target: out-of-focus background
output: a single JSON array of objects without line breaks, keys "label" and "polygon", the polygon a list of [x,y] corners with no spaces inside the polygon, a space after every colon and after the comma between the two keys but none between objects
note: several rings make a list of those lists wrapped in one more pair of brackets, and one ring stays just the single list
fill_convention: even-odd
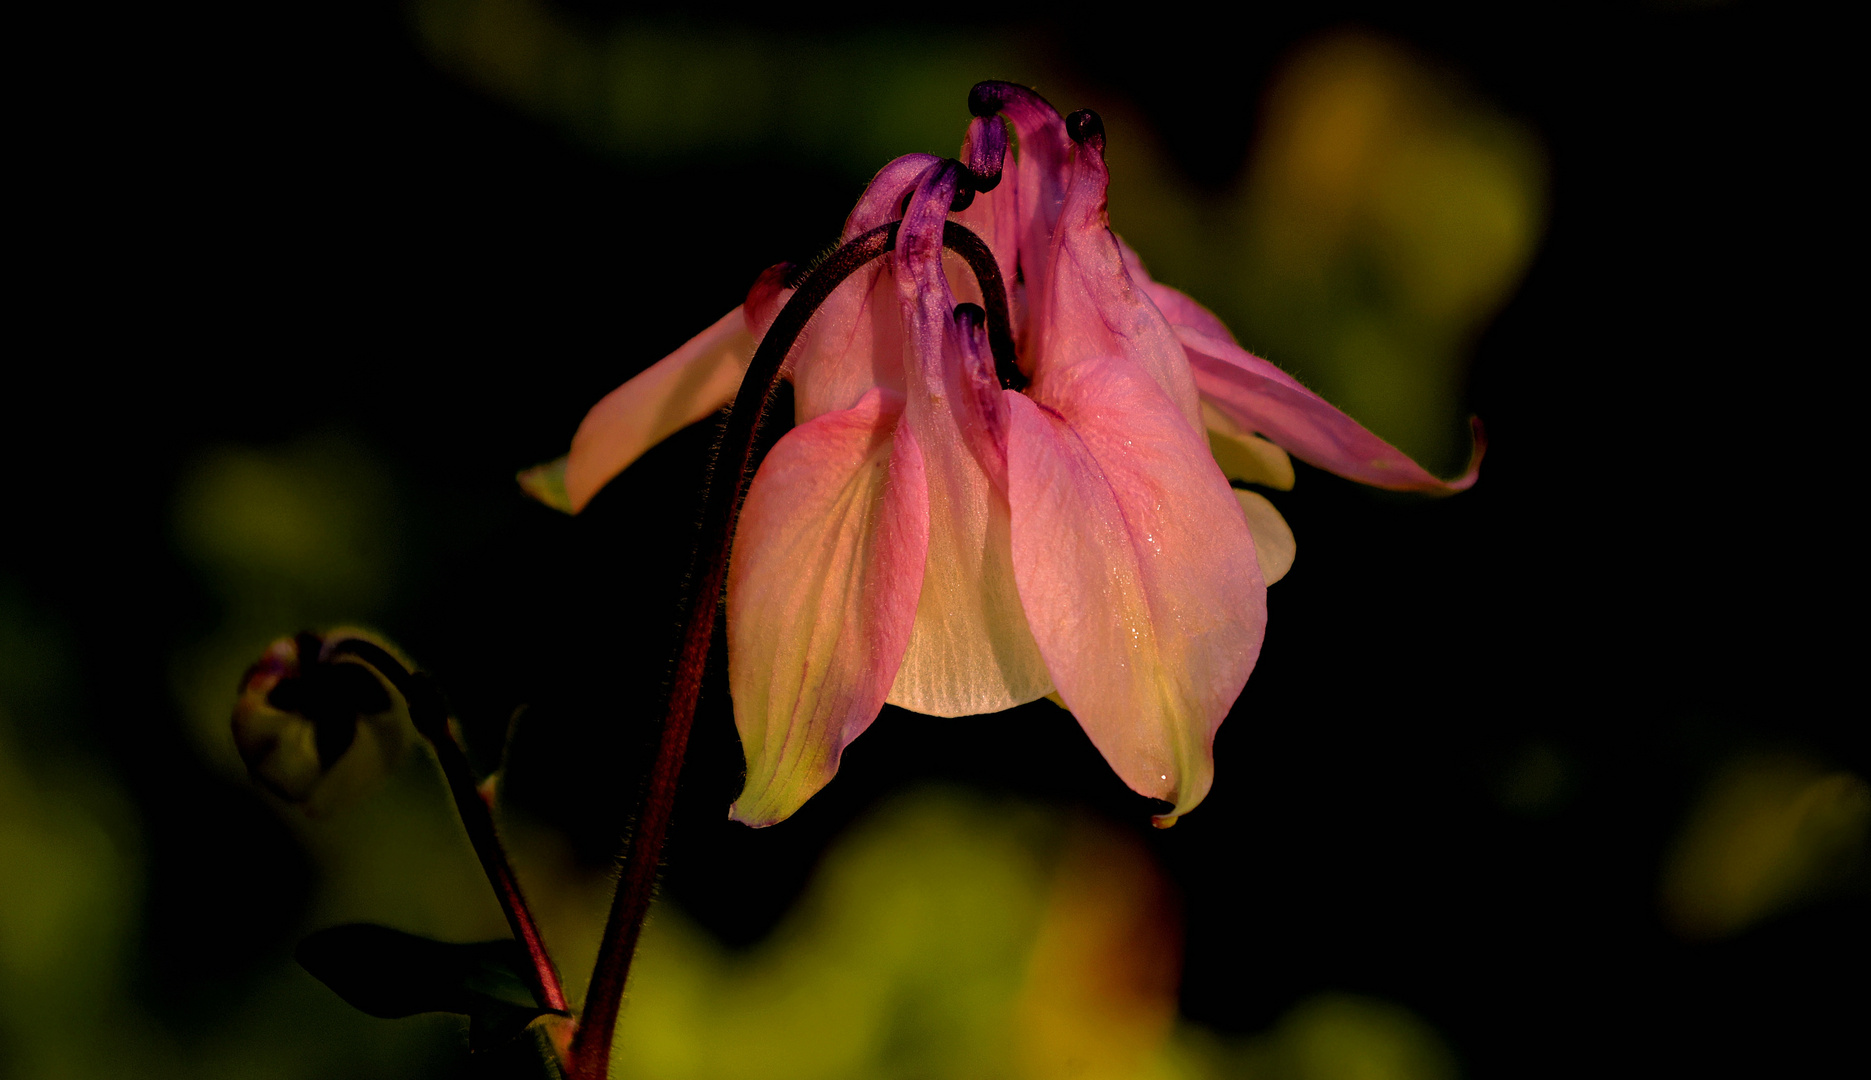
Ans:
[{"label": "out-of-focus background", "polygon": [[559,454],[590,403],[735,305],[763,267],[821,251],[869,176],[894,154],[957,148],[974,80],[1010,77],[1107,119],[1113,223],[1156,274],[1213,307],[1242,339],[1436,470],[1459,468],[1474,411],[1493,439],[1479,485],[1447,501],[1377,495],[1301,465],[1295,489],[1271,495],[1299,537],[1296,568],[1272,590],[1267,650],[1218,742],[1214,794],[1168,833],[1052,704],[955,722],[885,710],[828,789],[785,824],[755,833],[724,820],[742,768],[716,652],[663,881],[620,1039],[619,1074],[636,1077],[1146,1077],[1416,1080],[1618,1072],[1798,1074],[1839,1053],[1862,1056],[1871,776],[1848,613],[1862,588],[1840,469],[1857,347],[1842,344],[1846,280],[1825,258],[1846,221],[1843,31],[1790,8],[1693,2],[1503,10],[1352,5],[1237,10],[1217,24],[1161,4],[1102,18],[1048,6],[889,11],[861,23],[749,4],[694,11],[596,0],[417,0],[413,3],[65,12],[29,27],[11,235],[17,276],[0,423],[12,467],[0,562],[0,1074],[24,1077],[448,1077],[462,1070],[466,1023],[444,1015],[385,1022],[355,1014],[290,960],[294,942],[314,928],[363,919],[456,941],[503,933],[431,764],[418,753],[362,804],[310,822],[250,784],[226,733],[236,678],[274,636],[344,622],[376,626],[440,677],[483,770],[507,753],[501,807],[518,864],[575,988],[594,949],[608,858],[646,766],[712,431],[703,423],[648,454],[574,520],[521,499],[513,471]]}]

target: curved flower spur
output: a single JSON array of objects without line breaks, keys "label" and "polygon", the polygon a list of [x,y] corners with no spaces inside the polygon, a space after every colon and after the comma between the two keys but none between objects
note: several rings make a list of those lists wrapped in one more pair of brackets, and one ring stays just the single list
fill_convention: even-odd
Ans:
[{"label": "curved flower spur", "polygon": [[[730,685],[749,772],[731,816],[756,827],[785,819],[831,779],[844,748],[873,722],[885,702],[943,717],[999,711],[1054,693],[1131,788],[1173,805],[1155,820],[1165,827],[1200,802],[1211,785],[1213,736],[1250,675],[1264,637],[1266,589],[1293,561],[1293,536],[1270,503],[1228,480],[1291,488],[1291,455],[1350,479],[1388,489],[1450,494],[1474,483],[1483,443],[1460,478],[1439,480],[1270,363],[1245,352],[1215,316],[1182,293],[1153,281],[1106,221],[1105,132],[1095,112],[1061,116],[1031,89],[986,81],[970,92],[971,121],[960,160],[910,154],[884,166],[845,223],[842,248],[792,291],[780,266],[761,276],[743,305],[599,402],[580,425],[567,458],[522,474],[522,486],[540,500],[575,513],[648,447],[742,395],[723,453],[731,453],[744,406],[763,408],[775,374],[795,384],[796,422],[754,474],[736,530],[729,504],[722,534],[734,538],[726,577]],[[721,578],[703,571],[695,612],[711,611]],[[775,356],[741,386],[756,349]],[[1009,161],[1008,123],[1019,140]]]}]

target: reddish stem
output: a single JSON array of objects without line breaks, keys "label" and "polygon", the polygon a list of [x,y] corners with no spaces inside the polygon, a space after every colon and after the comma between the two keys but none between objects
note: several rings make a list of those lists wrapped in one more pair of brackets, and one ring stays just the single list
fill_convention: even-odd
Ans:
[{"label": "reddish stem", "polygon": [[481,797],[465,754],[445,726],[438,737],[431,738],[466,830],[516,939],[521,942],[532,962],[537,991],[543,1006],[561,1013],[570,1014],[560,980],[496,832],[490,809]]}]

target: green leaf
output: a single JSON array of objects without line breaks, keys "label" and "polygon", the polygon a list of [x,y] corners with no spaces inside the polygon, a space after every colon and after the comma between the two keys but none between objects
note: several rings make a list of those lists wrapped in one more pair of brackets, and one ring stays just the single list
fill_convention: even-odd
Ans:
[{"label": "green leaf", "polygon": [[566,456],[522,471],[515,476],[524,493],[545,505],[568,514],[575,513],[565,485]]},{"label": "green leaf", "polygon": [[470,1047],[480,1049],[507,1044],[541,1014],[567,1015],[540,1004],[526,975],[532,965],[519,943],[510,939],[475,943],[444,943],[374,924],[352,924],[318,931],[303,939],[295,952],[300,965],[354,1007],[374,1017],[393,1019],[425,1012],[452,1012],[470,1018]]}]

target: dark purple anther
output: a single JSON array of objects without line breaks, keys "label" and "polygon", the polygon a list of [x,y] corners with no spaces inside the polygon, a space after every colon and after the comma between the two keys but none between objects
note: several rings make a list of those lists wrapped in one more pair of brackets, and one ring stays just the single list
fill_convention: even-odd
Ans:
[{"label": "dark purple anther", "polygon": [[1073,142],[1082,144],[1094,138],[1101,140],[1106,132],[1101,118],[1094,110],[1085,109],[1072,112],[1065,120],[1066,131]]}]

